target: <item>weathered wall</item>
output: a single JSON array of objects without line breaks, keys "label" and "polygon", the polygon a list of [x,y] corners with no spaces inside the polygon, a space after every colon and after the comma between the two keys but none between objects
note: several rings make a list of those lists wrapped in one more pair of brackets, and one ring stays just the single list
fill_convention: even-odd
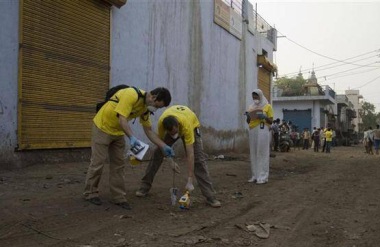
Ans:
[{"label": "weathered wall", "polygon": [[[273,46],[264,39],[244,31],[242,41],[238,39],[213,22],[214,4],[212,0],[177,1],[173,0],[159,1],[137,0],[130,0],[126,6],[120,9],[113,9],[113,27],[111,81],[112,85],[126,82],[149,90],[157,86],[164,86],[169,88],[173,96],[172,104],[185,104],[192,108],[199,116],[203,129],[205,146],[209,151],[218,150],[248,150],[246,135],[246,128],[242,114],[251,102],[250,92],[257,87],[257,69],[256,60],[257,52],[266,49],[271,59]],[[141,128],[136,123],[134,127],[139,136],[143,136]]]},{"label": "weathered wall", "polygon": [[[205,148],[208,152],[237,151],[248,152],[247,131],[243,113],[252,100],[251,91],[257,87],[257,69],[256,58],[263,48],[271,60],[273,45],[258,34],[253,35],[246,30],[246,24],[243,25],[243,40],[238,39],[213,22],[214,6],[213,0],[178,1],[174,0],[129,0],[127,4],[119,9],[112,6],[111,69],[110,85],[124,83],[150,90],[158,86],[169,87],[173,97],[172,104],[184,104],[192,108],[198,115],[202,124]],[[37,150],[25,152],[16,152],[17,144],[17,96],[19,5],[17,0],[0,0],[0,139],[0,169],[6,167],[14,168],[41,162],[55,162],[79,159],[89,161],[89,149],[53,150]],[[140,126],[137,121],[132,127],[138,136],[147,141]],[[154,124],[162,111],[160,109],[154,117]]]},{"label": "weathered wall", "polygon": [[0,1],[0,164],[8,162],[14,158],[13,152],[17,144],[17,137],[16,133],[17,129],[17,72],[18,68],[17,64],[18,58],[18,28],[19,6],[18,1],[9,0]]}]

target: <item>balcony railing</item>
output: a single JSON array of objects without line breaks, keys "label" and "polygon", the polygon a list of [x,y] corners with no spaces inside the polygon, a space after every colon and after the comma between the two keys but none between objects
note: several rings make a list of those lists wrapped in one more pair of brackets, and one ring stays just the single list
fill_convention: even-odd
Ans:
[{"label": "balcony railing", "polygon": [[335,102],[336,94],[334,90],[332,89],[327,85],[320,85],[316,86],[312,86],[304,87],[301,89],[296,90],[288,89],[283,89],[276,86],[273,87],[272,96],[273,94],[273,100],[306,100],[310,99],[315,100],[328,100],[331,102]]},{"label": "balcony railing", "polygon": [[274,44],[276,43],[277,36],[277,32],[275,28],[274,28],[266,22],[264,18],[262,18],[254,9],[253,12],[253,25],[257,31],[258,32],[265,37]]},{"label": "balcony railing", "polygon": [[[257,33],[256,32],[267,39],[274,44],[274,50],[278,49],[277,48],[277,30],[267,23],[264,18],[259,15],[255,9],[254,11],[253,5],[247,0],[243,0],[243,12],[243,18],[247,20],[248,26],[248,30],[255,35]],[[237,0],[232,0],[235,1],[239,1]]]},{"label": "balcony railing", "polygon": [[302,89],[297,90],[287,89],[283,89],[277,86],[273,86],[273,96],[278,97],[285,97],[304,96],[317,96],[328,95],[333,98],[335,99],[336,95],[335,91],[332,89],[327,85],[323,85],[319,86],[320,85],[313,87],[306,87]]},{"label": "balcony railing", "polygon": [[350,101],[349,100],[347,96],[345,95],[336,95],[336,100],[338,104],[343,104],[347,106],[349,106]]}]

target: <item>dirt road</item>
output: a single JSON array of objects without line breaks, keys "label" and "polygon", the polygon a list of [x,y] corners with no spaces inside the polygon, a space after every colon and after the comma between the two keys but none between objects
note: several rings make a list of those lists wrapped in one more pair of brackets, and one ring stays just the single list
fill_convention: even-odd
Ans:
[{"label": "dirt road", "polygon": [[[80,246],[84,247],[133,246],[279,246],[289,247],[322,246],[346,247],[380,246],[380,156],[370,156],[363,153],[363,147],[335,147],[331,154],[315,153],[310,150],[293,150],[289,153],[275,153],[276,157],[271,159],[270,177],[268,185],[253,185],[246,182],[249,177],[249,166],[248,155],[225,155],[225,159],[214,159],[210,156],[209,167],[218,198],[224,204],[218,209],[210,208],[205,203],[197,188],[192,195],[193,206],[190,210],[184,211],[170,205],[169,189],[172,185],[172,173],[167,167],[158,172],[151,194],[145,198],[136,198],[134,194],[147,164],[132,168],[128,165],[126,171],[128,194],[133,210],[126,211],[108,202],[108,173],[103,177],[101,195],[104,202],[101,206],[92,205],[82,199],[81,195],[88,163],[45,164],[10,172],[0,172],[0,246]],[[183,173],[176,180],[176,187],[185,186],[185,168],[178,159]]]}]

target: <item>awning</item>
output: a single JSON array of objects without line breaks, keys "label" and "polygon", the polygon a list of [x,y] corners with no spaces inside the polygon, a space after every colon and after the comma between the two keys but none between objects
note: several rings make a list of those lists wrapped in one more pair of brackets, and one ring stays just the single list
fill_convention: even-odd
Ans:
[{"label": "awning", "polygon": [[258,66],[261,66],[272,73],[277,71],[277,66],[273,63],[270,61],[269,60],[266,56],[262,55],[258,55],[257,58],[257,62]]},{"label": "awning", "polygon": [[110,4],[115,6],[119,8],[120,8],[127,3],[128,0],[103,0],[106,2],[110,3]]}]

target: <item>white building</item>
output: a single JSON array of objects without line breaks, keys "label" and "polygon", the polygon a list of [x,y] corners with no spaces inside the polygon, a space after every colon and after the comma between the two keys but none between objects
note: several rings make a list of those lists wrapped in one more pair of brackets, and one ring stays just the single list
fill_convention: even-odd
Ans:
[{"label": "white building", "polygon": [[305,128],[311,129],[315,127],[325,127],[329,125],[335,128],[335,118],[337,110],[336,107],[335,92],[328,86],[321,86],[317,83],[317,79],[313,70],[312,74],[307,83],[304,87],[304,91],[295,95],[289,94],[283,95],[282,91],[275,86],[273,90],[273,106],[275,118],[285,119],[287,121],[292,121],[292,124],[298,126],[298,131],[302,131]]},{"label": "white building", "polygon": [[347,90],[346,89],[345,94],[348,98],[350,102],[352,102],[354,109],[356,112],[357,119],[356,117],[353,121],[354,126],[354,130],[357,132],[359,132],[359,124],[363,123],[362,122],[360,115],[361,109],[362,111],[361,99],[363,99],[363,97],[364,96],[360,95],[359,90]]}]

